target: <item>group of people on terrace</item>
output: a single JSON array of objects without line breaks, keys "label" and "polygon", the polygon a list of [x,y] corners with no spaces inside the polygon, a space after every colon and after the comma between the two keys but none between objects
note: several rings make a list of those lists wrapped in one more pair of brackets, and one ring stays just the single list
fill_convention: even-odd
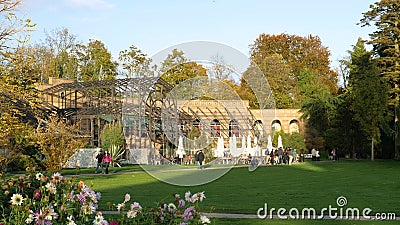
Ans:
[{"label": "group of people on terrace", "polygon": [[292,163],[299,162],[304,162],[305,158],[305,153],[303,149],[300,150],[299,155],[296,149],[289,147],[286,148],[280,147],[276,149],[269,149],[265,150],[265,164],[270,165],[274,165],[287,164],[291,165]]}]

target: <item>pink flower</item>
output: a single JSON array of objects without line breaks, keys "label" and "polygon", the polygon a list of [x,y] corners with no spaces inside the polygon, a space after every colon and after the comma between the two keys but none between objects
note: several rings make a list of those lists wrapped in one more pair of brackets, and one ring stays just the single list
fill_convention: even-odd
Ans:
[{"label": "pink flower", "polygon": [[194,212],[195,210],[193,206],[191,206],[187,208],[184,212],[183,217],[184,221],[188,221],[193,219],[194,217]]},{"label": "pink flower", "polygon": [[23,182],[20,181],[18,184],[19,184],[19,188],[22,189],[23,187]]},{"label": "pink flower", "polygon": [[125,203],[129,201],[130,199],[130,195],[128,194],[125,195],[125,200],[124,201]]},{"label": "pink flower", "polygon": [[110,221],[109,225],[118,225],[118,223],[114,221]]},{"label": "pink flower", "polygon": [[33,198],[36,199],[40,198],[41,194],[40,195],[40,190],[36,189],[33,194]]},{"label": "pink flower", "polygon": [[141,211],[142,207],[138,202],[133,202],[135,203],[131,204],[130,209],[133,210]]},{"label": "pink flower", "polygon": [[185,206],[185,201],[181,199],[180,199],[178,203],[179,203],[178,206],[178,208],[181,208]]},{"label": "pink flower", "polygon": [[51,176],[52,180],[56,182],[57,183],[61,182],[61,179],[64,177],[59,173],[57,172],[55,173]]}]

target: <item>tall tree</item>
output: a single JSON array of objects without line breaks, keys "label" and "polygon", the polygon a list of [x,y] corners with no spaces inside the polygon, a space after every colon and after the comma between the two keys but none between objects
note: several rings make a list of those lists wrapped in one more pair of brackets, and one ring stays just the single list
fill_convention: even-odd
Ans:
[{"label": "tall tree", "polygon": [[233,71],[230,66],[226,63],[223,57],[217,54],[211,58],[212,64],[211,68],[208,69],[208,72],[211,78],[216,80],[219,81],[227,81],[229,80],[229,76]]},{"label": "tall tree", "polygon": [[300,101],[297,84],[297,80],[294,76],[290,68],[281,55],[277,54],[273,54],[265,57],[260,63],[259,67],[266,77],[274,95],[274,99],[276,104],[276,107],[280,109],[291,108],[300,108]]},{"label": "tall tree", "polygon": [[[369,26],[374,25],[377,29],[370,36],[371,39],[368,43],[373,45],[373,50],[377,58],[376,60],[382,77],[389,86],[389,100],[388,100],[390,112],[393,112],[394,124],[398,123],[400,119],[396,115],[396,109],[399,108],[400,96],[400,1],[396,0],[382,0],[371,5],[369,11],[363,13],[363,17],[360,21],[360,26]],[[398,137],[400,132],[395,125],[391,128],[394,138]],[[395,158],[400,159],[400,151],[399,147],[395,147]]]},{"label": "tall tree", "polygon": [[146,57],[148,56],[135,46],[131,45],[129,48],[129,50],[127,49],[120,51],[119,56],[119,60],[121,61],[126,77],[150,77],[154,76],[155,68],[151,68],[150,65],[152,60]]},{"label": "tall tree", "polygon": [[4,51],[11,46],[11,41],[25,42],[27,39],[29,33],[33,28],[36,25],[32,23],[30,19],[22,19],[17,17],[15,13],[23,0],[0,0],[0,17],[2,17],[0,25],[0,53]]},{"label": "tall tree", "polygon": [[310,35],[306,37],[302,37],[294,35],[284,34],[285,33],[277,35],[261,34],[250,47],[251,58],[256,64],[261,65],[265,58],[271,55],[276,54],[281,55],[297,79],[303,69],[307,69],[321,78],[321,81],[325,84],[329,86],[332,93],[336,93],[337,89],[337,74],[330,69],[329,52],[328,48],[323,46],[319,37],[317,36]]},{"label": "tall tree", "polygon": [[[45,75],[46,70],[49,70],[53,72],[51,76],[57,76],[55,77],[65,78],[77,81],[78,79],[77,75],[78,73],[78,60],[75,53],[77,49],[78,44],[82,44],[76,40],[76,36],[70,33],[67,28],[59,28],[45,33],[46,37],[41,49],[48,52],[42,52],[44,58],[40,59],[43,64],[50,60],[52,61],[48,63],[48,67],[44,67],[47,65],[42,65],[43,71]],[[52,58],[46,58],[51,54]],[[42,77],[42,79],[46,79],[47,77]]]},{"label": "tall tree", "polygon": [[105,45],[99,40],[89,40],[89,43],[86,45],[78,45],[77,55],[79,62],[79,80],[82,81],[108,80],[112,80],[116,78],[117,74],[117,69],[118,63],[113,60],[111,53],[107,49]]},{"label": "tall tree", "polygon": [[183,52],[176,49],[174,49],[167,57],[163,62],[160,69],[159,73],[161,74],[161,78],[170,83],[171,85],[176,86],[180,83],[191,78],[194,78],[198,76],[203,76],[207,77],[207,71],[202,65],[195,63],[197,62],[188,61]]},{"label": "tall tree", "polygon": [[306,121],[307,127],[306,125],[305,134],[307,144],[308,143],[313,143],[306,146],[311,147],[313,146],[320,148],[324,146],[324,142],[323,138],[324,134],[330,127],[331,122],[332,118],[332,113],[334,110],[334,97],[330,91],[328,85],[321,82],[322,78],[316,75],[307,69],[304,69],[300,74],[298,81],[299,94],[302,99],[301,107],[301,111],[303,114],[301,118]]},{"label": "tall tree", "polygon": [[374,160],[374,145],[379,142],[381,134],[380,129],[381,124],[384,120],[385,112],[387,108],[387,91],[386,84],[381,80],[378,67],[375,60],[372,59],[371,54],[366,51],[363,40],[359,39],[357,43],[354,47],[353,53],[351,56],[352,66],[350,69],[350,77],[349,82],[352,94],[354,97],[354,101],[351,107],[354,112],[354,117],[359,123],[362,129],[371,141],[371,160]]},{"label": "tall tree", "polygon": [[36,110],[40,102],[39,94],[35,85],[38,81],[40,76],[39,69],[35,62],[34,53],[35,49],[21,46],[10,50],[4,53],[0,66],[0,131],[0,146],[6,150],[8,157],[12,157],[24,152],[21,145],[18,140],[27,139],[26,135],[29,134],[26,131],[30,130],[29,126],[32,126],[37,120],[37,115]]}]

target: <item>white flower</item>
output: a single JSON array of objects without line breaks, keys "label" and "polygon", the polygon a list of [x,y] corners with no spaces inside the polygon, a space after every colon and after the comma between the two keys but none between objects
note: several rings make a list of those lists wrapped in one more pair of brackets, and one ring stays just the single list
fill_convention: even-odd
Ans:
[{"label": "white flower", "polygon": [[168,210],[170,213],[174,213],[176,210],[176,206],[172,203],[171,202],[168,206]]},{"label": "white flower", "polygon": [[211,220],[210,222],[209,218],[205,217],[207,216],[202,215],[201,214],[200,219],[201,224],[210,224]]},{"label": "white flower", "polygon": [[34,219],[34,215],[32,214],[28,215],[30,216],[24,221],[28,224],[32,223]]},{"label": "white flower", "polygon": [[77,225],[73,220],[73,215],[72,217],[71,215],[67,217],[68,222],[67,225]]},{"label": "white flower", "polygon": [[206,198],[204,194],[204,190],[203,192],[201,192],[197,194],[199,198],[200,202],[202,202],[204,198]]},{"label": "white flower", "polygon": [[126,206],[125,205],[124,203],[121,203],[117,205],[117,210],[119,211]]},{"label": "white flower", "polygon": [[191,195],[191,192],[189,191],[185,193],[185,199],[186,201],[190,201],[191,196],[190,198]]},{"label": "white flower", "polygon": [[39,173],[36,174],[36,178],[37,180],[41,180],[42,179],[44,175],[43,174],[39,172]]},{"label": "white flower", "polygon": [[198,194],[194,194],[194,196],[193,194],[190,200],[190,202],[195,203],[199,198]]},{"label": "white flower", "polygon": [[13,196],[11,198],[11,203],[12,205],[16,205],[20,206],[23,202],[24,198],[23,199],[22,195],[18,194],[13,194]]},{"label": "white flower", "polygon": [[100,225],[104,220],[103,216],[101,215],[96,215],[95,220],[94,218],[93,224],[98,225]]},{"label": "white flower", "polygon": [[138,215],[136,214],[140,211],[134,210],[128,210],[127,213],[127,218],[134,218]]},{"label": "white flower", "polygon": [[51,193],[52,194],[56,194],[56,186],[52,183],[47,183],[45,186],[47,191]]},{"label": "white flower", "polygon": [[96,210],[97,209],[93,206],[95,205],[90,204],[86,204],[81,207],[81,211],[86,215],[92,215]]}]

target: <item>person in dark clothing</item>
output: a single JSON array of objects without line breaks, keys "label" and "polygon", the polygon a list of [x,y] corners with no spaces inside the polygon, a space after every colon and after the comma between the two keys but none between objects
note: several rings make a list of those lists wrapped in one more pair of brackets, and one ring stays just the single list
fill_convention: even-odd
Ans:
[{"label": "person in dark clothing", "polygon": [[304,149],[301,149],[300,151],[300,155],[299,159],[300,157],[300,162],[304,162],[305,160],[305,154]]},{"label": "person in dark clothing", "polygon": [[203,168],[203,162],[205,158],[204,154],[202,150],[199,150],[197,154],[197,157],[200,170],[201,169]]},{"label": "person in dark clothing", "polygon": [[102,161],[103,159],[103,154],[101,150],[99,150],[97,156],[96,154],[97,163],[95,172],[97,175],[99,167],[101,167],[102,173],[104,173],[104,169]]}]

